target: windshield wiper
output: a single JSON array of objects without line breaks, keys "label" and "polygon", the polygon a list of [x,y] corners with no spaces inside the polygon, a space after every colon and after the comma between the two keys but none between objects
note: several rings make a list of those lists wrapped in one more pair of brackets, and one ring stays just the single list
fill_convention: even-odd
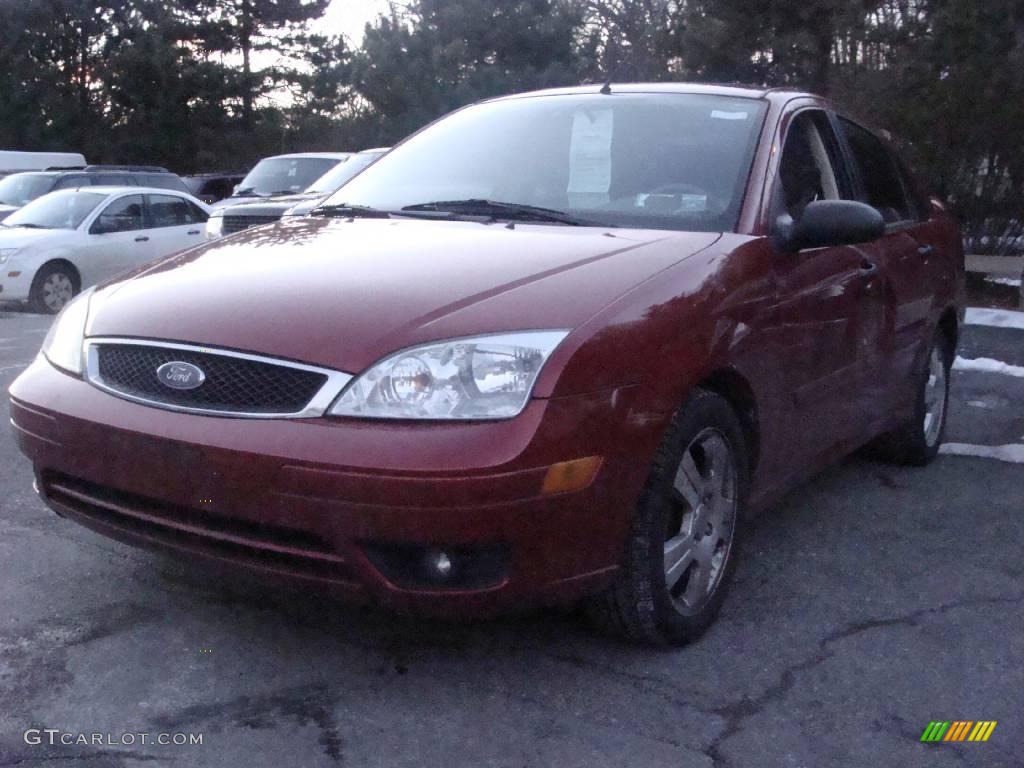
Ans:
[{"label": "windshield wiper", "polygon": [[391,214],[387,211],[366,206],[344,204],[325,205],[314,208],[310,213],[311,215],[326,216],[353,217],[376,218],[389,218]]},{"label": "windshield wiper", "polygon": [[462,200],[437,201],[404,206],[401,211],[428,211],[447,212],[457,214],[490,216],[494,218],[504,218],[558,223],[574,226],[596,226],[609,227],[614,225],[603,224],[574,216],[558,210],[524,204],[504,202],[484,199],[466,199]]},{"label": "windshield wiper", "polygon": [[50,227],[45,226],[33,223],[7,224],[6,223],[3,225],[11,228],[15,228],[22,227],[20,228],[41,229],[50,229]]}]

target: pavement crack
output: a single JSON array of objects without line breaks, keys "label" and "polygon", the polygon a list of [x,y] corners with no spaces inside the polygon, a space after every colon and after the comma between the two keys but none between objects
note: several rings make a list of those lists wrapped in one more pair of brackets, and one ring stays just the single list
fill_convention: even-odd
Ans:
[{"label": "pavement crack", "polygon": [[173,762],[177,759],[169,756],[164,757],[131,751],[118,751],[102,750],[88,753],[52,753],[40,755],[19,755],[9,759],[5,756],[0,755],[0,768],[10,768],[28,763],[33,765],[50,762],[69,761],[113,760],[119,762],[129,759],[142,762]]},{"label": "pavement crack", "polygon": [[746,698],[709,710],[725,719],[726,726],[704,753],[710,757],[715,768],[727,768],[730,764],[722,750],[723,744],[741,730],[745,721],[761,713],[769,705],[784,698],[795,685],[797,675],[820,665],[834,657],[835,652],[829,647],[836,643],[870,630],[899,626],[915,626],[927,616],[942,615],[952,610],[993,605],[1008,605],[1024,603],[1024,594],[1010,597],[967,598],[916,610],[903,615],[873,619],[850,623],[828,634],[819,640],[817,652],[811,657],[790,666],[783,670],[778,681],[753,698]]},{"label": "pavement crack", "polygon": [[314,725],[319,732],[317,741],[324,754],[334,763],[342,764],[344,743],[332,712],[335,699],[324,685],[314,685],[286,689],[263,696],[241,696],[231,700],[190,706],[152,718],[151,722],[166,731],[182,729],[188,726],[200,725],[213,729],[234,726],[256,729],[271,729],[279,727],[282,718],[293,719],[299,726]]}]

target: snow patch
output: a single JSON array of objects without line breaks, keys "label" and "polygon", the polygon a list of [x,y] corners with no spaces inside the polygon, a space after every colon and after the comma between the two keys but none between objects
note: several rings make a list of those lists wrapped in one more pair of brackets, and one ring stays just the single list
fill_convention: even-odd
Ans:
[{"label": "snow patch", "polygon": [[1021,278],[999,277],[995,277],[989,276],[985,278],[985,282],[1001,285],[1017,287],[1021,286]]},{"label": "snow patch", "polygon": [[970,324],[1019,329],[1024,330],[1024,312],[1018,311],[971,307],[966,310],[965,323]]},{"label": "snow patch", "polygon": [[972,400],[968,401],[967,405],[973,407],[985,409],[989,409],[993,407],[984,401]]},{"label": "snow patch", "polygon": [[961,443],[945,443],[940,448],[939,453],[950,455],[989,458],[1007,462],[1024,464],[1024,444],[1007,444],[995,446],[976,445]]},{"label": "snow patch", "polygon": [[953,369],[959,371],[971,371],[1001,374],[1024,378],[1024,366],[1019,366],[1008,364],[1004,362],[989,358],[984,358],[970,359],[957,356],[953,365]]}]

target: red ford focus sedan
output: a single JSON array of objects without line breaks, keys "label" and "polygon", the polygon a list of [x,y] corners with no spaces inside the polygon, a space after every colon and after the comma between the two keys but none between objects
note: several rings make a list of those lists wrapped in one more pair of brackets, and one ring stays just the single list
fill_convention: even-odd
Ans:
[{"label": "red ford focus sedan", "polygon": [[22,449],[34,463],[38,492],[57,513],[117,539],[223,561],[405,610],[461,615],[491,613],[527,603],[587,601],[596,617],[631,638],[652,643],[686,643],[708,627],[725,597],[746,518],[831,461],[869,443],[895,460],[923,465],[936,455],[945,423],[950,368],[962,319],[963,259],[957,227],[939,204],[927,198],[885,142],[817,97],[799,92],[665,84],[573,88],[495,99],[457,111],[415,134],[345,186],[310,217],[258,228],[205,244],[81,294],[57,318],[37,359],[10,388],[12,420]]}]

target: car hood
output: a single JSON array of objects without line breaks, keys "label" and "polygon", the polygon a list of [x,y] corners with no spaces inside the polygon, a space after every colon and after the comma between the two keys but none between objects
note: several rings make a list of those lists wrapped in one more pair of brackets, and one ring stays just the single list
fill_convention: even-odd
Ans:
[{"label": "car hood", "polygon": [[4,249],[11,248],[23,248],[44,243],[48,245],[68,238],[74,234],[73,230],[38,229],[17,227],[0,227],[0,248]]},{"label": "car hood", "polygon": [[298,202],[309,199],[324,196],[319,194],[311,195],[299,192],[286,195],[232,197],[225,198],[211,205],[211,209],[215,210],[223,208],[234,208],[250,204],[271,203],[287,203],[289,206]]},{"label": "car hood", "polygon": [[280,215],[295,205],[302,203],[309,203],[312,207],[327,197],[330,193],[316,194],[306,194],[267,198],[254,202],[231,206],[223,212],[225,216],[253,216]]},{"label": "car hood", "polygon": [[91,336],[132,336],[222,347],[287,358],[355,373],[395,350],[426,341],[513,330],[574,328],[638,283],[715,242],[719,233],[686,233],[541,225],[395,219],[347,219],[304,218],[243,232],[184,252],[100,288],[93,300],[87,333]]}]

